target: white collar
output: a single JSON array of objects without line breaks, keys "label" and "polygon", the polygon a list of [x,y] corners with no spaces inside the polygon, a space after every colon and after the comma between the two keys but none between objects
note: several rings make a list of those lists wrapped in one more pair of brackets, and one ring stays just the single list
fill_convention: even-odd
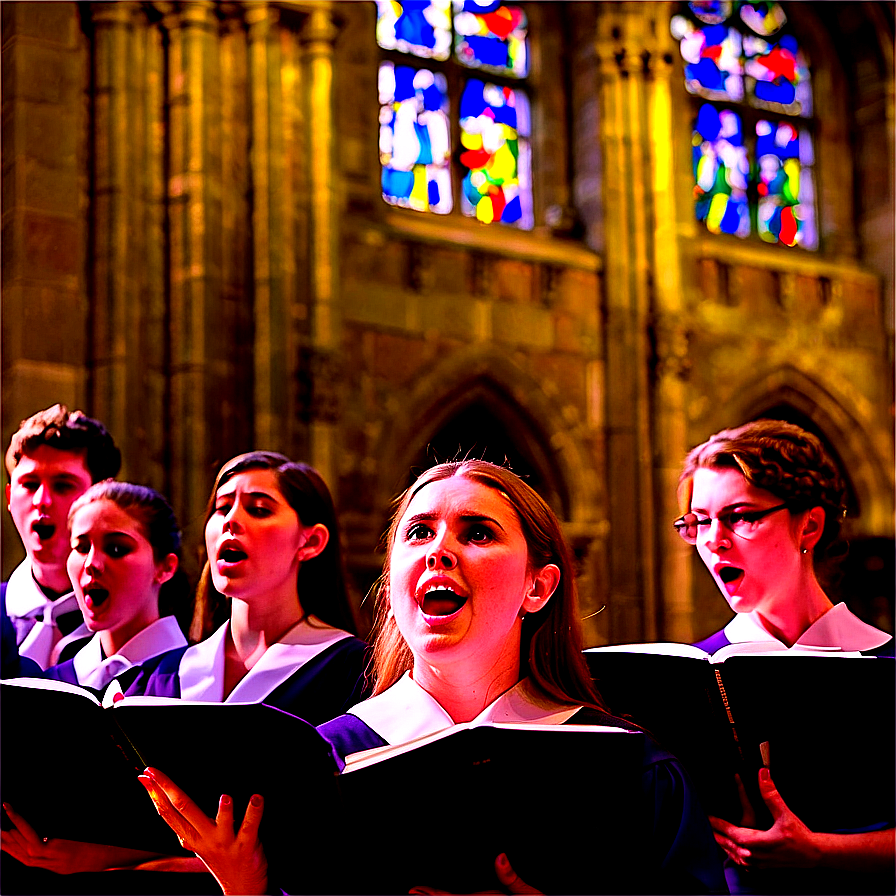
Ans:
[{"label": "white collar", "polygon": [[[104,659],[99,632],[94,635],[87,644],[78,651],[73,660],[75,675],[80,683],[96,687],[101,687],[114,677],[126,669],[170,650],[185,646],[187,642],[174,616],[164,616],[143,629],[122,646],[117,653]],[[114,669],[114,673],[100,676],[107,679],[95,685],[88,678],[94,678],[93,673],[102,667]]]},{"label": "white collar", "polygon": [[7,583],[6,594],[7,615],[11,618],[21,618],[36,615],[38,611],[46,612],[49,608],[55,617],[60,612],[77,609],[77,603],[71,591],[53,600],[46,596],[34,578],[30,562],[26,559],[13,571]]},{"label": "white collar", "polygon": [[[870,650],[887,642],[891,638],[889,634],[865,623],[857,617],[842,602],[836,604],[811,625],[796,642],[794,646],[833,647],[845,651],[859,651]],[[746,614],[738,614],[724,627],[724,634],[732,644],[753,641],[782,643],[763,626],[757,613],[753,612]]]},{"label": "white collar", "polygon": [[[455,725],[451,717],[435,699],[414,681],[408,671],[398,681],[384,692],[353,707],[350,711],[390,744],[401,744]],[[562,724],[582,707],[564,705],[535,698],[527,680],[523,679],[484,709],[471,724],[490,721],[524,723]]]},{"label": "white collar", "polygon": [[182,658],[179,671],[181,697],[186,700],[216,702],[260,702],[306,663],[331,645],[351,636],[348,632],[332,627],[313,616],[298,623],[284,635],[280,641],[270,645],[258,661],[225,699],[223,695],[224,677],[224,649],[229,622],[225,623],[206,640],[189,648]]}]

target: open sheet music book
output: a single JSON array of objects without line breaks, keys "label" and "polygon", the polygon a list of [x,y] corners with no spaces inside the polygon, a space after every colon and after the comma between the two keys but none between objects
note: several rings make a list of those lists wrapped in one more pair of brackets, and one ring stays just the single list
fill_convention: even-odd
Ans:
[{"label": "open sheet music book", "polygon": [[760,642],[727,646],[712,656],[687,644],[633,644],[594,648],[584,651],[591,673],[613,712],[641,724],[682,761],[695,782],[707,812],[736,821],[740,819],[740,803],[733,779],[739,773],[754,805],[760,806],[757,778],[759,768],[766,763],[785,802],[812,830],[831,831],[856,828],[892,817],[894,785],[894,716],[896,681],[893,660],[819,648],[786,648],[772,643]]}]

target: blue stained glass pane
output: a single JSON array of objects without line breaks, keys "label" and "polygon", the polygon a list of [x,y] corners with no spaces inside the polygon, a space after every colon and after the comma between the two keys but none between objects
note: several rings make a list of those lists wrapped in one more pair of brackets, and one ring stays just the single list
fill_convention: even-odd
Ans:
[{"label": "blue stained glass pane", "polygon": [[725,88],[725,79],[718,67],[711,59],[705,58],[695,64],[686,66],[686,78],[695,81],[706,90],[724,92]]},{"label": "blue stained glass pane", "polygon": [[379,143],[383,197],[388,203],[417,210],[447,214],[452,208],[450,164],[451,151],[448,112],[447,84],[444,75],[424,69],[383,62],[379,71],[380,115],[380,136]]},{"label": "blue stained glass pane", "polygon": [[714,141],[718,136],[721,125],[718,109],[710,104],[703,104],[698,113],[696,128],[703,140],[710,141]]},{"label": "blue stained glass pane", "polygon": [[442,108],[444,101],[444,93],[434,84],[422,90],[423,106],[426,111],[436,111]]},{"label": "blue stained glass pane", "polygon": [[527,19],[522,8],[501,3],[474,3],[455,0],[454,7],[455,57],[461,63],[470,67],[490,69],[505,75],[521,78],[528,74]]},{"label": "blue stained glass pane", "polygon": [[407,66],[399,66],[395,68],[395,91],[393,99],[394,103],[401,103],[409,99],[414,98],[416,94],[416,90],[414,86],[414,78],[416,70]]},{"label": "blue stained glass pane", "polygon": [[435,46],[435,31],[423,16],[422,10],[410,8],[411,4],[406,1],[404,14],[396,22],[395,31],[397,40],[405,41],[410,44],[432,50]]},{"label": "blue stained glass pane", "polygon": [[384,193],[397,198],[406,198],[410,197],[414,181],[413,172],[396,171],[388,166],[383,168],[382,175],[382,188]]},{"label": "blue stained glass pane", "polygon": [[761,81],[757,81],[755,85],[754,92],[757,99],[772,103],[776,103],[785,106],[790,105],[795,100],[795,88],[793,84],[785,81],[780,83]]},{"label": "blue stained glass pane", "polygon": [[445,60],[449,58],[451,45],[450,0],[381,0],[377,0],[377,42],[382,47],[426,58]]},{"label": "blue stained glass pane", "polygon": [[522,218],[522,207],[519,196],[510,200],[505,207],[501,220],[505,223],[516,223]]},{"label": "blue stained glass pane", "polygon": [[489,38],[476,35],[467,36],[466,42],[472,52],[473,56],[481,65],[498,68],[507,66],[508,54],[507,46],[498,41]]},{"label": "blue stained glass pane", "polygon": [[416,121],[414,125],[416,135],[420,145],[419,153],[417,159],[417,163],[427,165],[433,163],[433,157],[430,137],[427,128]]},{"label": "blue stained glass pane", "polygon": [[470,79],[467,82],[461,97],[460,106],[460,119],[475,117],[479,116],[485,108],[486,105],[483,94],[484,85],[482,81],[475,79]]}]

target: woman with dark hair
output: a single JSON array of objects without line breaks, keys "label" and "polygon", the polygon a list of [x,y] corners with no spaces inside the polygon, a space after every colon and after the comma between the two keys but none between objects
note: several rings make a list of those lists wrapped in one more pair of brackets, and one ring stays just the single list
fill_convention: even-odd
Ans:
[{"label": "woman with dark hair", "polygon": [[347,592],[335,510],[330,493],[317,471],[275,452],[257,451],[235,457],[223,466],[216,479],[206,512],[205,531],[207,558],[197,591],[193,633],[201,635],[203,621],[230,610],[216,630],[203,641],[144,664],[138,677],[127,686],[125,693],[217,702],[264,702],[318,724],[335,716],[363,697],[366,645],[349,632],[354,628]]},{"label": "woman with dark hair", "polygon": [[[398,500],[388,535],[386,564],[378,589],[378,625],[374,653],[375,695],[319,729],[342,757],[368,748],[404,743],[473,719],[550,725],[572,722],[633,728],[608,714],[584,664],[574,565],[557,519],[546,503],[511,471],[479,460],[439,465],[424,473]],[[632,879],[664,887],[636,892],[723,892],[724,884],[711,831],[682,768],[672,756],[645,737],[641,791],[632,795],[644,817],[642,840],[643,867],[626,869]],[[206,817],[185,793],[161,772],[150,768],[142,778],[159,811],[186,846],[204,861],[226,893],[269,893],[263,846],[257,836],[262,810],[261,801],[251,803],[235,835],[230,801],[223,797],[217,820]],[[526,892],[503,856],[496,858],[496,883],[511,892]],[[618,869],[589,868],[587,855],[581,864],[590,890],[603,878],[619,883]],[[535,829],[546,819],[532,819]],[[407,806],[410,818],[418,807]]]},{"label": "woman with dark hair", "polygon": [[[217,477],[206,513],[205,534],[208,557],[198,591],[194,622],[213,616],[214,607],[230,607],[224,622],[205,641],[166,652],[125,673],[127,695],[149,695],[212,702],[263,702],[318,724],[334,717],[365,697],[366,644],[347,630],[353,628],[335,511],[330,493],[317,471],[274,452],[258,451],[238,456],[224,465]],[[26,821],[11,810],[17,830],[2,833],[2,848],[27,865],[66,874],[128,868],[143,869],[168,892],[204,892],[215,883],[206,875],[160,879],[159,873],[206,871],[195,858],[161,857],[149,852],[38,836]],[[87,588],[85,609],[90,613],[109,602]],[[92,556],[93,548],[77,534],[73,558]],[[125,892],[132,880],[108,875],[111,892]],[[87,876],[85,892],[98,893],[108,877]],[[159,572],[177,567],[167,554]],[[80,525],[83,509],[72,519]]]},{"label": "woman with dark hair", "polygon": [[[794,425],[774,420],[760,420],[715,434],[688,454],[680,479],[679,496],[687,512],[673,524],[684,540],[694,546],[736,616],[721,630],[695,645],[709,652],[740,642],[767,642],[773,647],[822,648],[829,652],[856,652],[893,657],[893,636],[861,621],[842,603],[833,604],[820,581],[845,514],[844,487],[836,468],[817,437]],[[726,875],[732,893],[792,893],[893,892],[895,847],[892,815],[858,831],[818,832],[810,830],[784,803],[766,767],[759,771],[759,791],[774,821],[770,830],[755,830],[756,814],[740,785],[744,815],[737,826],[721,818],[711,818],[717,841],[727,854]],[[831,775],[837,775],[837,756],[831,756]]]},{"label": "woman with dark hair", "polygon": [[49,668],[43,676],[101,690],[125,670],[174,649],[188,646],[175,615],[190,607],[189,585],[179,567],[181,535],[174,513],[164,496],[146,486],[106,479],[93,485],[73,504],[68,517],[72,548],[66,567],[88,631],[95,632],[71,659]]}]

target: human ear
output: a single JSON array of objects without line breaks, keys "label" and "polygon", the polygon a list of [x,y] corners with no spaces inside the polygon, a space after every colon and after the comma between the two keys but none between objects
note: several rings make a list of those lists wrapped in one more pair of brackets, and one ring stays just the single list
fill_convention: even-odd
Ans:
[{"label": "human ear", "polygon": [[304,529],[305,536],[305,540],[298,550],[297,555],[298,559],[303,562],[311,559],[321,554],[328,544],[330,535],[329,531],[323,524],[319,523]]},{"label": "human ear", "polygon": [[171,552],[161,561],[156,565],[156,574],[154,578],[155,584],[160,586],[172,578],[178,568],[179,562],[177,555]]},{"label": "human ear", "polygon": [[543,609],[559,584],[561,575],[558,567],[554,564],[549,564],[534,572],[533,582],[522,603],[521,608],[525,613],[533,613]]},{"label": "human ear", "polygon": [[805,512],[805,518],[803,522],[800,534],[800,549],[810,554],[823,534],[825,522],[825,510],[821,507],[814,507]]}]

